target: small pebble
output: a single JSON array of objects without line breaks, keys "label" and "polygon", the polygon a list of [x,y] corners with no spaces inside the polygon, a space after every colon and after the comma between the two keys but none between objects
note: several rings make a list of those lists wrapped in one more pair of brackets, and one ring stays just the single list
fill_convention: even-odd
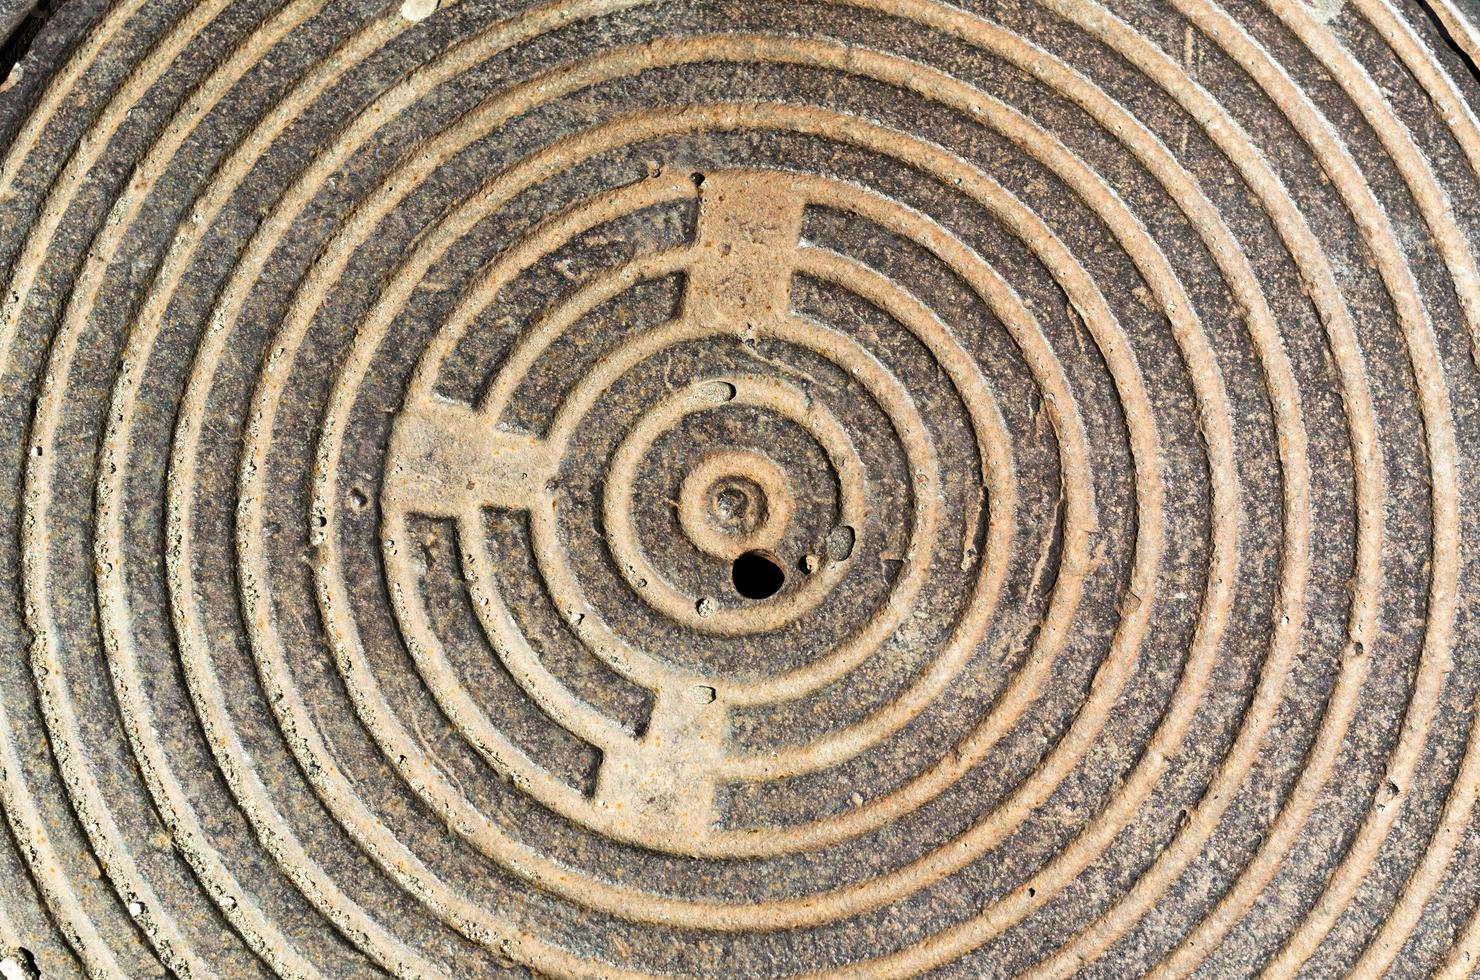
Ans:
[{"label": "small pebble", "polygon": [[439,4],[439,0],[405,0],[401,8],[401,15],[409,21],[415,22],[423,20],[435,12]]}]

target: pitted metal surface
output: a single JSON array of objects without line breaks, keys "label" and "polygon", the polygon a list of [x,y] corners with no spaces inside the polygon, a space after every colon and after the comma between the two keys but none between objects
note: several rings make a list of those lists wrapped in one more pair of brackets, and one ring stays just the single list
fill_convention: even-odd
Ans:
[{"label": "pitted metal surface", "polygon": [[1074,0],[731,2],[405,0],[70,0],[0,6],[11,67],[0,108],[0,958],[23,976],[1111,977],[1470,976],[1480,953],[1480,634],[1480,142],[1477,11],[1464,0]]}]

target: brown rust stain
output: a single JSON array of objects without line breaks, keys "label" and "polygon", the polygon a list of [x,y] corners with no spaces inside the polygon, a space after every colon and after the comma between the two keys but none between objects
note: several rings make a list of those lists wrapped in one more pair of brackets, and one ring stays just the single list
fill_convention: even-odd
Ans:
[{"label": "brown rust stain", "polygon": [[18,67],[0,87],[0,412],[12,439],[0,445],[0,961],[25,976],[403,976],[1470,976],[1480,949],[1480,875],[1471,856],[1480,781],[1478,638],[1480,418],[1480,32],[1460,2],[835,0],[675,4],[612,0],[496,5],[476,0],[64,0],[31,14]]}]

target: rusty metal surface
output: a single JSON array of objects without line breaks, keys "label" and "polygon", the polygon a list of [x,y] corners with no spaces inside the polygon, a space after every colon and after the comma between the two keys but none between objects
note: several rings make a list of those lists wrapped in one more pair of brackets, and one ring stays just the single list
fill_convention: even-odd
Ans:
[{"label": "rusty metal surface", "polygon": [[14,65],[0,96],[0,958],[22,976],[676,976],[1468,976],[1479,952],[1480,612],[1480,89],[1474,7],[1375,0],[840,0],[828,3],[416,0],[73,0],[0,6]]}]

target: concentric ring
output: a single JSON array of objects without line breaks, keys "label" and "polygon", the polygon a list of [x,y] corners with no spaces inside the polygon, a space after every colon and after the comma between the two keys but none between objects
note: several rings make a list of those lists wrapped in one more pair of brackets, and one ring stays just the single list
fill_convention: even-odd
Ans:
[{"label": "concentric ring", "polygon": [[[19,436],[4,455],[11,656],[0,658],[0,933],[15,963],[53,975],[483,976],[518,968],[556,976],[1259,975],[1470,973],[1479,936],[1480,870],[1469,857],[1480,771],[1475,721],[1473,430],[1480,389],[1480,130],[1475,28],[1457,6],[1059,2],[974,8],[920,0],[705,5],[586,0],[510,10],[462,1],[365,8],[334,0],[72,3],[50,14],[0,93],[3,404]],[[755,554],[779,576],[763,595],[741,589],[737,562]]]}]

